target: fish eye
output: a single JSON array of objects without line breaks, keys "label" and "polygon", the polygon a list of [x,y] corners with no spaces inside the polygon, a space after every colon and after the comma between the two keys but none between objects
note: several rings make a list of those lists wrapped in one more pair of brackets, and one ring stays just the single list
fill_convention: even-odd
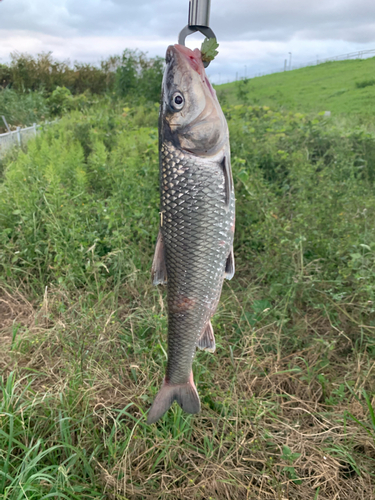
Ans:
[{"label": "fish eye", "polygon": [[182,109],[185,101],[183,95],[179,92],[175,92],[172,96],[170,104],[172,108],[174,111],[178,111]]}]

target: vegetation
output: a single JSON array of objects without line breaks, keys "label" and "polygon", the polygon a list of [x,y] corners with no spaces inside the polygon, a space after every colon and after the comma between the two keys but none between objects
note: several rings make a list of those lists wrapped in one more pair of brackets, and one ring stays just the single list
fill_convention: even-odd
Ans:
[{"label": "vegetation", "polygon": [[[55,60],[50,53],[42,53],[36,57],[26,54],[12,54],[11,62],[7,65],[0,65],[0,109],[0,116],[4,115],[11,127],[31,125],[36,122],[54,118],[72,110],[81,110],[95,103],[104,96],[110,96],[112,100],[120,99],[130,105],[158,102],[163,68],[163,58],[148,58],[145,53],[126,49],[121,56],[112,56],[101,62],[99,66],[75,62],[72,66],[68,61],[63,62]],[[367,121],[374,113],[372,104],[375,97],[374,72],[375,58],[326,63],[288,72],[279,73],[218,86],[218,94],[222,103],[228,105],[240,104],[247,105],[269,105],[299,112],[313,112],[330,111],[335,115],[356,115]],[[216,50],[215,40],[203,43],[203,50],[208,51],[208,57],[214,57]],[[5,127],[0,122],[0,133],[5,132]]]},{"label": "vegetation", "polygon": [[19,93],[11,89],[6,89],[0,92],[0,133],[7,131],[2,121],[1,116],[5,116],[9,125],[13,128],[17,125],[31,125],[44,120],[50,115],[48,105],[46,100],[42,92],[23,93]]},{"label": "vegetation", "polygon": [[74,94],[78,94],[88,90],[92,93],[101,94],[113,87],[115,75],[115,71],[118,65],[119,57],[111,57],[101,63],[99,67],[88,64],[75,62],[73,66],[70,66],[69,61],[58,61],[54,60],[51,53],[42,53],[35,57],[28,54],[12,53],[10,65],[4,64],[0,66],[0,81],[3,88],[12,88],[18,92],[29,91],[37,91],[44,90],[49,94],[58,87],[67,87]]},{"label": "vegetation", "polygon": [[[26,126],[61,115],[71,110],[87,108],[104,96],[110,96],[114,100],[118,98],[133,105],[158,102],[159,98],[163,67],[163,61],[162,57],[148,58],[143,52],[126,49],[121,56],[113,56],[102,62],[99,67],[93,65],[75,62],[73,66],[66,62],[60,62],[53,59],[51,53],[41,54],[35,58],[27,54],[12,54],[12,59],[10,65],[0,65],[0,99],[0,118],[3,114],[12,128],[22,125]],[[1,121],[0,126],[0,133],[7,132]]]},{"label": "vegetation", "polygon": [[358,115],[368,118],[372,118],[374,114],[375,87],[374,82],[375,58],[369,58],[326,63],[291,71],[282,72],[223,85],[219,87],[219,95],[229,104],[247,104],[281,106],[285,109],[300,112],[310,112],[331,111],[334,116]]},{"label": "vegetation", "polygon": [[362,499],[374,496],[375,425],[374,412],[375,321],[374,184],[375,133],[371,128],[257,105],[230,106],[225,109],[231,134],[232,160],[237,202],[235,279],[224,284],[223,295],[213,322],[218,349],[214,355],[198,351],[193,370],[202,401],[202,413],[197,416],[186,415],[175,405],[157,425],[147,426],[144,417],[160,385],[166,360],[166,317],[165,290],[150,286],[150,270],[158,223],[157,105],[130,107],[103,100],[96,105],[72,112],[29,144],[28,152],[15,152],[4,161],[0,189],[0,368],[1,372],[0,421],[0,495],[5,499],[31,498],[204,499]]},{"label": "vegetation", "polygon": [[133,96],[140,97],[155,84],[155,78],[159,87],[162,75],[162,65],[163,61],[162,57],[149,58],[143,53],[137,50],[126,49],[121,56],[112,56],[101,62],[99,66],[76,62],[71,66],[68,61],[58,61],[54,60],[51,53],[42,53],[35,57],[28,54],[12,53],[10,65],[0,65],[0,83],[3,88],[11,88],[19,92],[30,92],[44,90],[48,96],[57,88],[65,87],[74,95],[89,92],[93,94],[103,94],[109,91],[114,91],[125,96],[131,91]]}]

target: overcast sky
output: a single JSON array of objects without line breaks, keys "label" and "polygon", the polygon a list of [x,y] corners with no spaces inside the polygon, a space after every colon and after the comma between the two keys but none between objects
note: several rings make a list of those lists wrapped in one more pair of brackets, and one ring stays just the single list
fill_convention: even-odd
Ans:
[{"label": "overcast sky", "polygon": [[[245,74],[250,77],[261,72],[268,72],[281,69],[286,58],[292,53],[292,65],[304,64],[314,60],[361,50],[375,49],[375,0],[211,0],[211,27],[218,37],[220,54],[211,65],[208,72],[215,83],[223,82]],[[7,62],[11,51],[34,53],[52,51],[56,58],[96,63],[110,55],[119,54],[126,48],[138,48],[152,55],[164,56],[167,45],[177,42],[178,33],[187,24],[188,0],[0,0],[0,62]],[[187,39],[189,47],[200,46],[201,36],[193,35]]]}]

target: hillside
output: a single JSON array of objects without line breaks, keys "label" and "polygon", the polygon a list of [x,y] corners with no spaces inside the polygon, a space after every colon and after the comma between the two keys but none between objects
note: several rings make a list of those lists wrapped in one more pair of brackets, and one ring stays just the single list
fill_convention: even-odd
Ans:
[{"label": "hillside", "polygon": [[330,62],[286,72],[277,73],[238,82],[234,82],[216,87],[221,102],[228,104],[255,104],[273,106],[282,106],[289,110],[293,110],[306,113],[310,112],[331,111],[333,115],[353,115],[369,117],[375,113],[375,58]]}]

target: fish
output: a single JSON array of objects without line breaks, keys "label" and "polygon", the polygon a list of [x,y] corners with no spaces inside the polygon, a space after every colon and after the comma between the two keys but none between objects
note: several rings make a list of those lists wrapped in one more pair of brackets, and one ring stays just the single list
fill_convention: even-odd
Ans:
[{"label": "fish", "polygon": [[154,285],[163,284],[167,286],[168,324],[168,358],[164,381],[148,413],[147,423],[151,424],[159,420],[175,400],[186,413],[195,414],[199,412],[201,405],[193,377],[192,366],[197,347],[211,352],[215,351],[215,339],[211,321],[219,302],[224,279],[231,279],[235,271],[233,244],[235,224],[235,199],[230,157],[229,133],[227,123],[215,92],[206,75],[199,49],[192,50],[182,45],[177,44],[168,47],[166,54],[166,65],[163,77],[159,119],[160,225],[151,272]]}]

